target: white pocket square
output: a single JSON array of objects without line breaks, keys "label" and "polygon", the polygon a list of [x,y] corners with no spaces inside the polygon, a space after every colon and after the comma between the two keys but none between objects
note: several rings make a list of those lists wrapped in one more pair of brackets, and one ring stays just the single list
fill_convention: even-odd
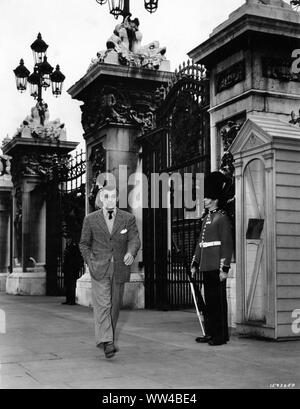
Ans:
[{"label": "white pocket square", "polygon": [[127,233],[128,230],[126,228],[124,229],[120,232],[120,234],[124,234]]}]

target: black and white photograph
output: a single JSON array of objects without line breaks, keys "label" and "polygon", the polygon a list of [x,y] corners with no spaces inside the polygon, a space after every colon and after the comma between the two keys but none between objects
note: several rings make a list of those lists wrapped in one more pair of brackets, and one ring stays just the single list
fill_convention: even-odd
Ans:
[{"label": "black and white photograph", "polygon": [[300,0],[1,0],[0,5],[0,272],[0,390],[92,390],[94,402],[101,407],[200,407],[205,390],[300,390]]}]

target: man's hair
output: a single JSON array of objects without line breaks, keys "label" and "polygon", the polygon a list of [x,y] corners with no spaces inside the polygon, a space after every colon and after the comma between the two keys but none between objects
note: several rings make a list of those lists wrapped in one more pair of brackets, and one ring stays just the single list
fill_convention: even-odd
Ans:
[{"label": "man's hair", "polygon": [[118,190],[115,184],[111,183],[104,183],[104,185],[100,187],[100,192],[107,191],[113,191],[115,190],[118,196]]}]

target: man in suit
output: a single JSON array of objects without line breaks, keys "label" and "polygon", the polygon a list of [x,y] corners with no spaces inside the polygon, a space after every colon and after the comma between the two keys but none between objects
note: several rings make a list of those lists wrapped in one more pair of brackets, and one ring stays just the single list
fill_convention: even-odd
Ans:
[{"label": "man in suit", "polygon": [[207,213],[203,220],[199,238],[192,261],[191,270],[193,276],[198,269],[203,275],[204,292],[206,308],[207,332],[208,336],[195,338],[197,342],[207,342],[211,345],[220,345],[225,344],[229,339],[227,311],[226,281],[230,267],[231,259],[233,252],[233,244],[231,226],[230,220],[225,211],[220,208],[221,202],[226,182],[225,176],[220,172],[213,172],[205,178],[204,185],[204,206]]},{"label": "man in suit", "polygon": [[107,358],[112,358],[117,351],[115,345],[115,338],[116,326],[123,297],[124,287],[124,283],[130,279],[130,267],[134,260],[140,247],[140,241],[135,216],[116,207],[117,197],[117,192],[114,185],[107,184],[99,191],[99,197],[103,205],[102,209],[96,211],[86,216],[83,223],[82,232],[79,246],[84,259],[89,268],[92,282],[92,300],[94,311],[96,345],[104,348],[104,353]]}]

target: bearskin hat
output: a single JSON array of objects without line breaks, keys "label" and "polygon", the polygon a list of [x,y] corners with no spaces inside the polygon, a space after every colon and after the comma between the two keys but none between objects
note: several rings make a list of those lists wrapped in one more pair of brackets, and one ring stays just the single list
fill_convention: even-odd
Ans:
[{"label": "bearskin hat", "polygon": [[226,177],[222,172],[218,171],[214,171],[207,175],[204,180],[204,196],[205,198],[209,198],[214,200],[218,199],[220,200],[224,199],[224,197],[225,187],[227,183],[227,179]]}]

